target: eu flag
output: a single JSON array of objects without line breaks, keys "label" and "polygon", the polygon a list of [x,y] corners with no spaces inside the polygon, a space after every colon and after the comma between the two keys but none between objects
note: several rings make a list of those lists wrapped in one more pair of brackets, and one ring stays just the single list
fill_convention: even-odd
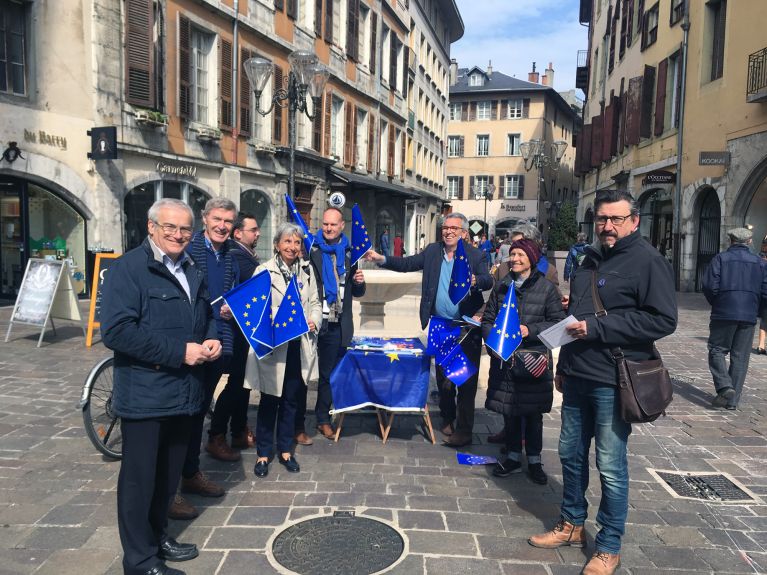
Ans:
[{"label": "eu flag", "polygon": [[471,270],[462,239],[460,239],[456,248],[448,292],[451,302],[455,305],[459,304],[469,292],[471,287]]},{"label": "eu flag", "polygon": [[514,351],[518,348],[522,341],[517,303],[513,281],[510,285],[501,307],[498,311],[494,324],[489,335],[485,340],[486,345],[505,361],[508,361]]},{"label": "eu flag", "polygon": [[295,276],[293,276],[288,285],[285,294],[274,318],[273,323],[274,340],[273,344],[275,348],[308,332],[309,328],[305,318],[298,287]]},{"label": "eu flag", "polygon": [[271,353],[274,346],[271,323],[271,284],[269,270],[263,270],[251,278],[226,293],[223,297],[230,309],[235,320],[256,354],[260,359]]},{"label": "eu flag", "polygon": [[456,344],[444,359],[439,363],[443,370],[444,376],[457,386],[461,385],[470,379],[473,375],[477,373],[477,367],[469,359],[463,351],[460,344]]},{"label": "eu flag", "polygon": [[304,233],[305,238],[304,239],[305,258],[308,260],[314,240],[314,236],[309,232],[309,228],[304,221],[290,197],[286,193],[285,197],[288,208],[289,215],[293,221],[295,223],[301,227]]},{"label": "eu flag", "polygon": [[358,205],[354,204],[352,208],[351,257],[351,265],[353,266],[366,252],[372,248],[372,243],[365,225]]},{"label": "eu flag", "polygon": [[429,323],[429,329],[427,343],[426,353],[435,356],[438,364],[452,349],[456,344],[460,336],[461,331],[461,327],[451,320],[435,316],[431,316]]}]

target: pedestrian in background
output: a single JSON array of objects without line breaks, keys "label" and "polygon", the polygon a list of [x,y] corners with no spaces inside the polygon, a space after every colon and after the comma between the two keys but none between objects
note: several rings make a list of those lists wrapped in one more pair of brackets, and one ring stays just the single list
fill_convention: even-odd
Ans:
[{"label": "pedestrian in background", "polygon": [[396,257],[402,257],[404,254],[404,243],[401,236],[398,234],[396,234],[393,243],[393,255]]},{"label": "pedestrian in background", "polygon": [[193,232],[193,212],[184,202],[173,199],[160,199],[148,211],[148,236],[141,245],[120,257],[109,270],[110,281],[105,283],[101,308],[101,331],[105,345],[114,352],[114,384],[111,404],[115,414],[121,418],[122,456],[117,486],[117,521],[123,552],[123,568],[126,575],[183,574],[180,570],[168,568],[163,561],[183,561],[195,558],[199,553],[195,545],[177,543],[167,532],[168,508],[177,488],[195,419],[205,406],[205,366],[217,361],[222,350],[212,312],[204,274],[185,252]]},{"label": "pedestrian in background", "polygon": [[379,244],[381,252],[384,256],[390,255],[390,245],[389,230],[388,226],[384,226],[384,230],[380,236],[379,240]]},{"label": "pedestrian in background", "polygon": [[582,262],[585,257],[585,248],[588,244],[587,241],[587,234],[578,232],[576,241],[577,242],[570,247],[565,263],[564,274],[564,281],[569,282]]},{"label": "pedestrian in background", "polygon": [[[760,314],[760,322],[757,348],[753,351],[757,354],[767,355],[767,351],[765,348],[765,341],[767,338],[767,305],[763,305]],[[767,236],[762,241],[761,247],[759,255],[762,260],[762,265],[767,266]]]},{"label": "pedestrian in background", "polygon": [[[755,326],[759,313],[767,304],[767,269],[760,257],[752,254],[749,248],[752,242],[752,231],[745,228],[737,228],[727,231],[731,246],[727,250],[714,256],[705,272],[703,280],[703,293],[712,307],[709,326],[710,332],[708,342],[708,361],[716,392],[711,403],[712,407],[735,410],[739,403],[748,367]],[[725,357],[729,354],[730,363],[728,368]]]},{"label": "pedestrian in background", "polygon": [[494,249],[494,245],[492,241],[488,239],[486,234],[482,234],[481,241],[479,246],[481,250],[485,253],[487,260],[489,266],[493,266],[495,258]]}]

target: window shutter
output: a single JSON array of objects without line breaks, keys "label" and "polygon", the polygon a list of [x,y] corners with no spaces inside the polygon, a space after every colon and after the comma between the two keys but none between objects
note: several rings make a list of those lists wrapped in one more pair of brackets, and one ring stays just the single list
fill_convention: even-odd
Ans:
[{"label": "window shutter", "polygon": [[592,138],[592,124],[585,124],[577,139],[577,146],[576,150],[580,160],[576,164],[578,170],[581,174],[585,174],[589,172],[591,167],[590,159]]},{"label": "window shutter", "polygon": [[[275,144],[282,144],[282,130],[284,109],[276,106],[272,113],[273,117],[273,130],[272,139]],[[283,87],[283,72],[282,67],[274,63],[273,82],[273,89],[275,92]]]},{"label": "window shutter", "polygon": [[345,123],[344,140],[345,144],[344,148],[343,161],[345,165],[350,166],[353,161],[352,139],[354,107],[350,101],[345,102]]},{"label": "window shutter", "polygon": [[233,101],[232,86],[232,42],[224,39],[219,36],[219,94],[220,98],[219,113],[219,126],[223,129],[231,130],[232,126],[232,105]]},{"label": "window shutter", "polygon": [[467,120],[472,121],[476,120],[477,114],[477,102],[470,102],[468,103],[469,109],[469,116]]},{"label": "window shutter", "polygon": [[377,41],[377,14],[371,10],[371,34],[370,57],[370,71],[371,75],[375,76],[376,70]]},{"label": "window shutter", "polygon": [[666,93],[666,80],[668,64],[668,60],[664,58],[658,65],[655,104],[655,112],[654,135],[659,136],[663,133],[664,128]]},{"label": "window shutter", "polygon": [[[466,198],[468,199],[472,199],[474,186],[474,182],[475,178],[474,176],[470,176],[469,179],[469,186],[467,192]],[[462,196],[461,199],[465,199]]]},{"label": "window shutter", "polygon": [[315,0],[314,30],[315,34],[318,38],[322,37],[322,26],[323,10],[324,0]]},{"label": "window shutter", "polygon": [[353,167],[362,162],[362,158],[359,158],[359,152],[357,144],[358,140],[358,119],[357,108],[354,106],[352,106],[353,111],[352,122],[352,132],[351,143],[352,151],[351,164]]},{"label": "window shutter", "polygon": [[464,199],[464,177],[459,175],[458,180],[458,197],[459,201]]},{"label": "window shutter", "polygon": [[530,99],[528,98],[524,98],[523,101],[523,106],[522,117],[525,118],[529,118],[530,116]]},{"label": "window shutter", "polygon": [[523,175],[519,175],[518,178],[518,198],[516,199],[523,199],[524,195],[524,186],[525,176]]},{"label": "window shutter", "polygon": [[368,120],[368,147],[367,168],[368,172],[373,172],[375,168],[374,165],[374,153],[376,146],[376,119],[370,112]]},{"label": "window shutter", "polygon": [[507,176],[505,175],[500,175],[499,177],[498,194],[498,198],[502,200],[505,196],[505,187]]},{"label": "window shutter", "polygon": [[153,0],[128,0],[126,4],[126,29],[125,33],[126,57],[126,100],[131,104],[151,108],[155,106],[155,86],[153,64],[153,55],[154,43],[152,39],[152,32],[154,24]]},{"label": "window shutter", "polygon": [[492,187],[494,187],[495,177],[496,176],[490,175],[488,179],[488,188],[486,191],[486,196],[487,200],[493,200],[494,198]]},{"label": "window shutter", "polygon": [[620,97],[619,125],[618,132],[618,153],[622,154],[625,148],[626,141],[627,119],[627,107],[628,95],[625,91]]},{"label": "window shutter", "polygon": [[274,0],[274,5],[275,9],[279,11],[283,11],[284,9],[284,0]]},{"label": "window shutter", "polygon": [[610,97],[610,103],[605,110],[604,125],[603,144],[602,159],[607,160],[616,155],[617,151],[618,122],[619,118],[619,98],[614,95]]},{"label": "window shutter", "polygon": [[601,114],[592,118],[592,138],[591,161],[591,167],[599,167],[601,163],[603,146],[602,142],[603,126],[603,118]]},{"label": "window shutter", "polygon": [[402,94],[403,98],[407,98],[408,93],[409,73],[410,47],[403,45],[403,54],[402,77]]},{"label": "window shutter", "polygon": [[642,93],[643,76],[637,76],[629,80],[628,96],[626,106],[626,128],[625,132],[626,136],[625,140],[627,145],[637,145],[640,141],[640,133]]},{"label": "window shutter", "polygon": [[390,32],[390,64],[389,77],[388,79],[390,90],[395,91],[397,82],[397,46],[399,41],[392,29]]},{"label": "window shutter", "polygon": [[295,20],[297,16],[297,4],[298,0],[287,0],[287,16],[292,19]]},{"label": "window shutter", "polygon": [[245,136],[250,136],[252,123],[251,114],[251,89],[248,77],[244,70],[244,62],[251,57],[250,49],[242,48],[240,52],[240,66],[239,81],[240,91],[239,95],[240,117],[240,121],[239,132]]},{"label": "window shutter", "polygon": [[621,59],[625,53],[626,48],[627,44],[627,36],[629,23],[628,16],[628,0],[622,0],[621,21],[619,54]]},{"label": "window shutter", "polygon": [[498,101],[496,100],[492,100],[491,103],[490,119],[492,120],[496,120],[498,119],[497,114]]},{"label": "window shutter", "polygon": [[464,151],[465,137],[460,135],[459,140],[458,154],[459,158],[464,156]]},{"label": "window shutter", "polygon": [[313,109],[315,115],[312,121],[312,146],[314,150],[321,154],[322,142],[322,128],[323,106],[323,98],[321,94],[319,99],[313,101],[315,106]]},{"label": "window shutter", "polygon": [[358,61],[359,30],[359,0],[348,0],[347,9],[347,30],[346,51],[348,56],[355,61]]},{"label": "window shutter", "polygon": [[405,176],[405,172],[406,148],[406,133],[401,131],[401,147],[400,176],[400,180],[404,182]]},{"label": "window shutter", "polygon": [[325,21],[324,40],[328,43],[333,44],[333,0],[325,0]]},{"label": "window shutter", "polygon": [[681,51],[676,51],[676,62],[678,67],[678,71],[676,77],[676,98],[674,103],[675,107],[674,120],[674,127],[679,127],[679,117],[681,101],[682,87],[681,58]]},{"label": "window shutter", "polygon": [[460,104],[461,116],[461,121],[467,121],[468,119],[469,107],[469,103],[462,103]]},{"label": "window shutter", "polygon": [[332,112],[332,91],[327,91],[325,97],[325,121],[324,144],[324,156],[331,156],[331,134]]},{"label": "window shutter", "polygon": [[387,175],[392,178],[394,172],[395,146],[396,141],[395,138],[395,130],[393,124],[389,122],[388,137],[388,142]]},{"label": "window shutter", "polygon": [[191,31],[191,21],[183,15],[179,15],[179,29],[178,33],[179,41],[179,116],[183,119],[188,119],[191,115],[191,68],[190,53]]},{"label": "window shutter", "polygon": [[644,138],[649,138],[652,134],[652,112],[654,91],[655,73],[655,68],[651,66],[645,65],[642,88],[641,118],[640,121],[640,136]]},{"label": "window shutter", "polygon": [[637,7],[637,26],[636,35],[638,40],[642,41],[643,36],[644,14],[645,0],[638,0]]}]

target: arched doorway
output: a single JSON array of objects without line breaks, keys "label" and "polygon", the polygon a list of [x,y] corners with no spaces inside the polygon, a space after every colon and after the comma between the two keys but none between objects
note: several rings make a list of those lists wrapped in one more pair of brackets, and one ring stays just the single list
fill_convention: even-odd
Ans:
[{"label": "arched doorway", "polygon": [[250,213],[254,215],[260,229],[261,235],[256,248],[256,254],[261,262],[264,262],[272,257],[273,253],[272,242],[273,237],[272,222],[272,213],[271,204],[266,194],[260,191],[251,189],[241,193],[240,200],[240,207],[241,211]]},{"label": "arched doorway", "polygon": [[721,217],[719,199],[714,189],[708,187],[701,202],[698,230],[698,242],[696,262],[696,274],[695,291],[702,291],[702,279],[709,264],[713,258],[720,251],[720,235]]},{"label": "arched doorway", "polygon": [[639,228],[642,236],[646,239],[665,256],[670,257],[672,248],[672,228],[673,212],[670,191],[662,188],[657,188],[648,191],[642,195],[639,202],[640,222]]},{"label": "arched doorway", "polygon": [[584,215],[584,220],[579,223],[579,232],[587,234],[587,240],[590,244],[593,240],[594,230],[594,216],[592,208],[588,208]]},{"label": "arched doorway", "polygon": [[380,253],[382,252],[380,242],[381,235],[383,234],[384,230],[388,230],[389,242],[389,255],[392,255],[393,246],[393,242],[396,232],[393,218],[387,209],[381,209],[376,216],[376,226],[375,237],[373,241],[375,249]]}]

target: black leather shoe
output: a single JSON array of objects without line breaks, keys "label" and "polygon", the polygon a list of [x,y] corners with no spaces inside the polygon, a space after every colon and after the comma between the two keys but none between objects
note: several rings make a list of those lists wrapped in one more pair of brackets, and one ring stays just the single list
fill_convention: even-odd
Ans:
[{"label": "black leather shoe", "polygon": [[287,470],[288,472],[293,473],[297,473],[300,471],[300,467],[298,463],[295,458],[296,457],[291,456],[287,459],[283,459],[280,455],[278,458],[279,463],[283,465]]},{"label": "black leather shoe", "polygon": [[254,472],[256,476],[262,478],[267,476],[269,471],[269,464],[268,460],[266,461],[257,461],[254,468]]},{"label": "black leather shoe", "polygon": [[161,563],[146,571],[145,571],[143,575],[186,575],[185,572],[177,569],[171,568],[162,563]]},{"label": "black leather shoe", "polygon": [[161,543],[158,552],[158,557],[168,561],[177,561],[175,562],[187,561],[196,558],[199,554],[196,544],[189,544],[179,543],[174,539],[169,537]]}]

